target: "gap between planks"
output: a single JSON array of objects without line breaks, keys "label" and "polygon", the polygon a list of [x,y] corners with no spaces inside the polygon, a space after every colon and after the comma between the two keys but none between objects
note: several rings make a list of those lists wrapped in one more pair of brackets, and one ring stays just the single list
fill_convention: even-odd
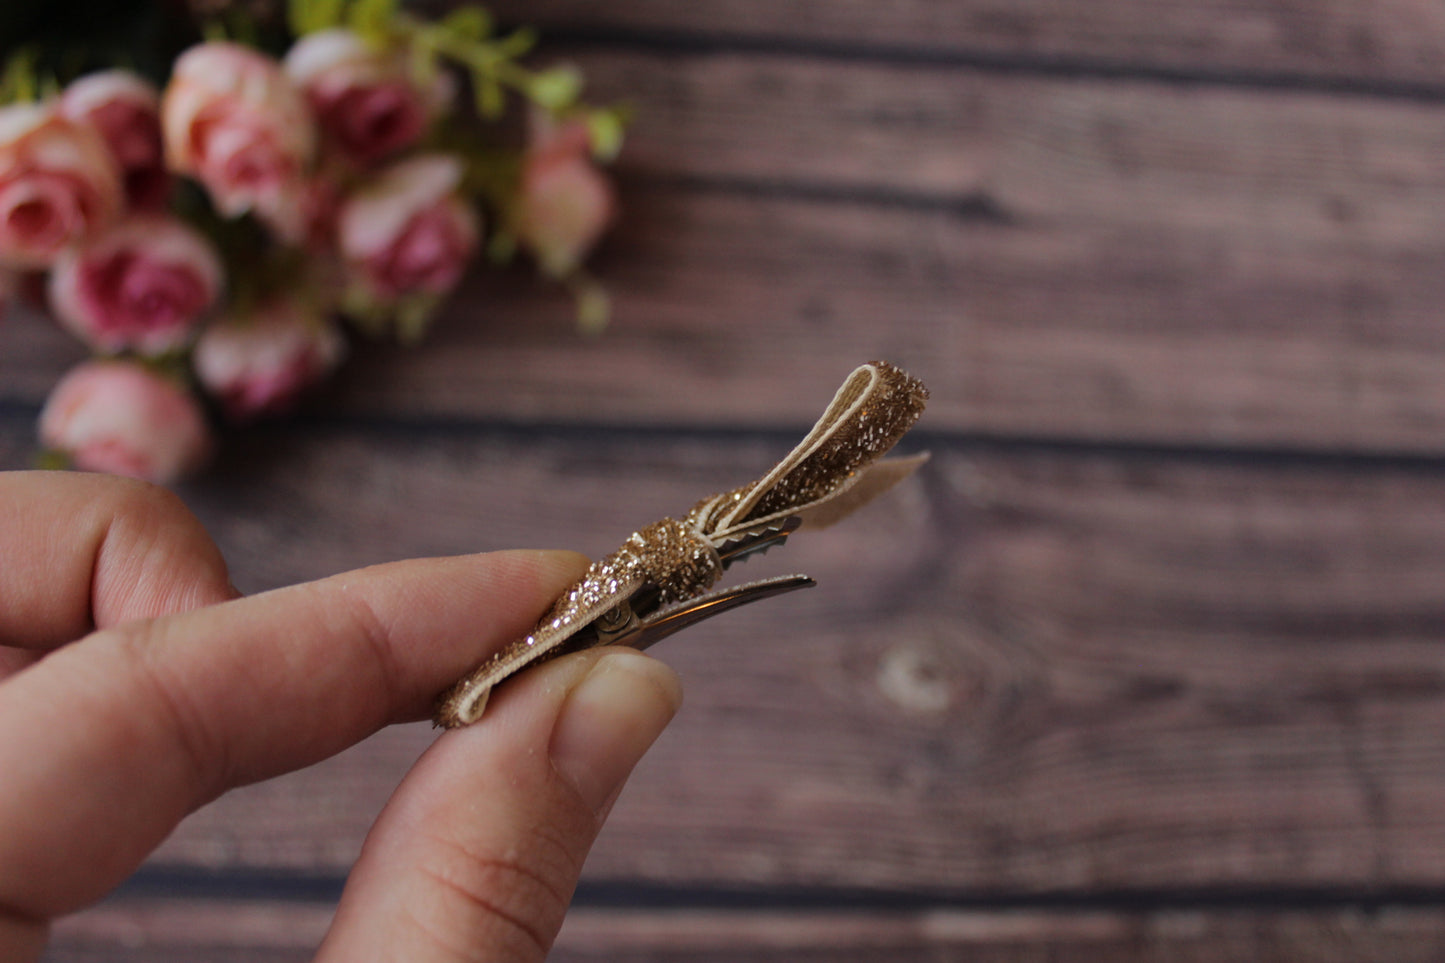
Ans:
[{"label": "gap between planks", "polygon": [[[554,961],[610,959],[678,960],[736,959],[740,953],[757,960],[829,959],[866,960],[936,959],[939,952],[968,953],[971,960],[1056,959],[1059,952],[1071,959],[1106,959],[1123,963],[1212,959],[1227,951],[1260,961],[1329,960],[1387,960],[1393,963],[1430,960],[1445,941],[1445,920],[1436,910],[1415,909],[1365,913],[1350,910],[1310,913],[1277,910],[1061,913],[1035,910],[886,912],[675,911],[574,909],[568,916],[550,958]],[[294,904],[119,900],[57,923],[47,963],[69,963],[98,958],[120,963],[183,960],[273,961],[308,958],[330,924],[330,910]]]}]

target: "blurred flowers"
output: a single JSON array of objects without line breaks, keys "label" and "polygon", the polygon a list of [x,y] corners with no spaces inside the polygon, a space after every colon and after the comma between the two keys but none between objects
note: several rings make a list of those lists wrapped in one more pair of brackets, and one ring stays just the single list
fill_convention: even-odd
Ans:
[{"label": "blurred flowers", "polygon": [[[533,69],[520,63],[535,41],[530,30],[498,34],[481,8],[461,6],[435,22],[406,14],[395,0],[289,0],[284,22],[262,22],[273,6],[218,0],[193,7],[208,19],[190,41],[169,49],[154,76],[112,66],[60,80],[33,50],[13,55],[0,84],[0,302],[38,295],[51,316],[96,355],[58,382],[40,420],[41,441],[74,466],[172,482],[200,466],[212,448],[212,418],[240,422],[286,410],[347,355],[346,322],[364,334],[416,341],[484,246],[498,262],[521,250],[577,296],[579,320],[595,329],[606,317],[606,297],[581,266],[616,213],[615,190],[600,168],[621,146],[622,112],[581,103],[582,76],[570,66]],[[461,91],[470,91],[475,117],[458,118]],[[513,106],[527,111],[526,127],[504,123]]]},{"label": "blurred flowers", "polygon": [[160,110],[168,166],[178,173],[194,176],[205,188],[220,215],[230,218],[253,212],[285,241],[297,241],[301,234],[300,199],[316,145],[316,128],[304,101],[276,61],[258,51],[232,42],[209,42],[190,48],[177,61]]},{"label": "blurred flowers", "polygon": [[208,326],[195,347],[193,359],[196,376],[208,394],[216,398],[229,418],[240,421],[286,410],[302,392],[334,369],[345,353],[345,342],[339,329],[329,318],[309,308],[303,299],[281,295],[254,307],[248,314],[225,316]]},{"label": "blurred flowers", "polygon": [[454,88],[450,75],[438,71],[423,79],[416,76],[402,50],[381,48],[368,43],[358,34],[346,28],[330,28],[303,37],[287,52],[285,71],[307,99],[325,139],[337,153],[358,164],[370,164],[417,144],[432,121],[450,105]]},{"label": "blurred flowers", "polygon": [[65,454],[76,467],[160,481],[172,481],[202,465],[211,447],[210,432],[196,397],[183,386],[135,362],[100,359],[82,364],[59,381],[41,413],[39,427],[42,442],[53,451]]},{"label": "blurred flowers", "polygon": [[138,215],[60,253],[48,280],[48,301],[55,318],[95,350],[105,353],[131,351],[144,356],[156,356],[183,347],[221,294],[222,268],[216,249],[204,235],[179,220],[162,215]]},{"label": "blurred flowers", "polygon": [[343,202],[337,216],[337,242],[353,283],[352,294],[363,304],[388,306],[410,296],[435,297],[445,295],[456,284],[475,249],[480,227],[476,209],[459,193],[464,169],[458,158],[446,155],[421,155],[389,166]]},{"label": "blurred flowers", "polygon": [[543,117],[533,121],[530,142],[523,159],[521,179],[516,203],[514,228],[521,243],[535,255],[544,271],[555,277],[564,277],[576,270],[612,220],[616,204],[614,187],[593,161],[590,132],[580,123],[555,124]]},{"label": "blurred flowers", "polygon": [[62,116],[52,105],[26,103],[0,108],[0,263],[17,268],[47,268],[66,247],[79,242],[116,218],[123,202],[119,168],[98,130]]},{"label": "blurred flowers", "polygon": [[165,165],[159,113],[159,93],[153,84],[131,71],[115,69],[96,72],[81,77],[66,88],[58,103],[59,114],[78,124],[91,126],[103,137],[122,176],[125,196],[131,207],[138,210],[163,209],[169,197],[172,177]]}]

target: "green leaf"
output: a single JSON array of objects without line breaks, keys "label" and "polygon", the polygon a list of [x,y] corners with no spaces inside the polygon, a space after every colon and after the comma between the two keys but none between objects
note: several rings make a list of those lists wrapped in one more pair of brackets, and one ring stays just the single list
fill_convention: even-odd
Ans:
[{"label": "green leaf", "polygon": [[449,13],[438,23],[438,27],[445,31],[459,41],[470,42],[480,42],[490,36],[494,24],[489,13],[483,7],[469,5],[456,8]]},{"label": "green leaf", "polygon": [[620,113],[615,110],[602,109],[590,112],[586,117],[592,153],[597,160],[603,162],[610,162],[615,159],[621,150],[625,133],[625,123]]},{"label": "green leaf", "polygon": [[577,285],[574,290],[577,322],[580,332],[587,336],[598,336],[605,330],[611,319],[611,300],[607,291],[597,282],[588,280]]},{"label": "green leaf", "polygon": [[315,29],[312,15],[314,4],[313,0],[288,0],[287,9],[287,24],[289,29],[294,36],[299,37],[311,32]]},{"label": "green leaf", "polygon": [[472,76],[477,112],[486,120],[495,120],[501,117],[505,111],[505,94],[499,83],[489,75],[477,73]]},{"label": "green leaf", "polygon": [[584,81],[581,72],[574,67],[568,66],[559,66],[538,73],[532,76],[527,85],[527,94],[540,106],[554,112],[560,111],[574,104],[582,90]]},{"label": "green leaf", "polygon": [[361,286],[354,284],[348,286],[342,295],[338,309],[352,324],[355,329],[370,339],[379,339],[386,335],[390,327],[391,317],[390,311]]},{"label": "green leaf", "polygon": [[530,52],[537,43],[538,36],[535,30],[523,27],[517,30],[500,41],[497,45],[497,50],[502,56],[513,59],[519,58]]},{"label": "green leaf", "polygon": [[373,42],[383,42],[390,36],[399,5],[399,0],[353,0],[347,18],[347,25],[364,38]]},{"label": "green leaf", "polygon": [[338,26],[344,23],[346,0],[288,0],[288,24],[293,35],[297,37]]},{"label": "green leaf", "polygon": [[22,103],[36,100],[40,92],[40,80],[37,70],[37,52],[32,48],[25,48],[14,53],[7,61],[0,77],[0,103]]},{"label": "green leaf", "polygon": [[441,304],[442,298],[434,295],[417,294],[403,297],[395,307],[395,330],[397,341],[404,346],[410,347],[419,344],[425,336],[433,318]]}]

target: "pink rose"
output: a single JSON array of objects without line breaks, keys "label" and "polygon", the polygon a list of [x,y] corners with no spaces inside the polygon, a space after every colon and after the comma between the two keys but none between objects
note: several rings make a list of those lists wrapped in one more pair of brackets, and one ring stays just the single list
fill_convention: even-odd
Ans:
[{"label": "pink rose", "polygon": [[591,161],[589,134],[580,124],[552,125],[543,123],[533,126],[532,141],[524,157],[519,193],[514,212],[514,229],[521,243],[533,253],[546,273],[558,277],[569,274],[579,266],[613,218],[616,206],[614,186]]},{"label": "pink rose", "polygon": [[16,104],[0,108],[0,261],[14,267],[41,268],[49,266],[61,250],[111,222],[118,213],[123,201],[120,173],[103,139],[93,128],[68,120],[49,107],[36,104]]},{"label": "pink rose", "polygon": [[346,344],[336,326],[295,299],[276,299],[245,316],[224,318],[209,326],[198,341],[193,356],[194,371],[205,389],[220,401],[229,417],[238,421],[286,410],[306,388],[321,380],[341,362]]},{"label": "pink rose", "polygon": [[203,465],[211,447],[209,430],[196,399],[180,386],[135,363],[123,361],[89,361],[70,371],[54,388],[40,416],[39,433],[45,446],[68,454],[77,468],[130,476],[160,483],[170,483]]},{"label": "pink rose", "polygon": [[214,306],[223,285],[223,271],[217,252],[206,237],[180,221],[161,215],[151,215],[124,221],[81,246],[67,250],[57,261],[48,281],[49,302],[55,317],[67,328],[92,347],[107,352],[130,350],[153,356],[183,346],[202,317]]},{"label": "pink rose", "polygon": [[219,212],[230,218],[253,212],[287,241],[299,241],[305,228],[300,204],[306,173],[315,151],[316,127],[303,98],[274,60],[251,48],[227,42],[209,42],[190,48],[178,58],[162,101],[161,116],[167,161],[174,171],[193,176],[205,186]]},{"label": "pink rose", "polygon": [[170,193],[171,177],[165,167],[159,113],[159,93],[152,84],[130,71],[115,69],[85,75],[69,85],[60,98],[58,109],[63,116],[78,123],[91,125],[102,135],[122,172],[126,196],[133,207],[146,210],[158,210],[165,206]]},{"label": "pink rose", "polygon": [[348,29],[336,28],[310,33],[296,42],[283,62],[288,76],[304,93],[330,146],[357,163],[370,164],[416,144],[431,123],[449,104],[454,90],[448,75],[438,72],[425,82],[418,81],[404,52],[376,47]]},{"label": "pink rose", "polygon": [[444,155],[421,155],[389,167],[344,202],[337,219],[338,242],[344,260],[370,294],[385,302],[409,294],[445,295],[457,283],[476,247],[480,228],[476,210],[458,194],[463,169],[458,159]]}]

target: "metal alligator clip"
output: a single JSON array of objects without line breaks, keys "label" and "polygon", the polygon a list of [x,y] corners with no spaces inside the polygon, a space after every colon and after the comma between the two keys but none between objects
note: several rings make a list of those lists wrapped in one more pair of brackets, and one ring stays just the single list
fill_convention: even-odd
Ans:
[{"label": "metal alligator clip", "polygon": [[705,595],[731,564],[783,543],[798,527],[823,528],[843,518],[906,477],[927,459],[927,454],[879,460],[918,419],[928,394],[921,382],[886,362],[872,362],[851,372],[809,435],[766,475],[754,483],[704,499],[682,518],[664,518],[637,531],[615,552],[594,563],[527,635],[490,657],[438,699],[436,724],[451,728],[479,720],[493,688],[523,669],[553,657],[598,645],[624,645],[642,650],[683,628],[739,606],[815,584],[804,575],[784,576]]},{"label": "metal alligator clip", "polygon": [[[809,576],[797,574],[754,581],[712,593],[668,607],[660,607],[660,591],[658,585],[647,583],[630,597],[594,620],[577,633],[578,649],[599,645],[624,645],[641,651],[687,627],[747,604],[817,585]],[[785,543],[788,536],[802,524],[796,516],[738,533],[717,549],[722,569]]]}]

